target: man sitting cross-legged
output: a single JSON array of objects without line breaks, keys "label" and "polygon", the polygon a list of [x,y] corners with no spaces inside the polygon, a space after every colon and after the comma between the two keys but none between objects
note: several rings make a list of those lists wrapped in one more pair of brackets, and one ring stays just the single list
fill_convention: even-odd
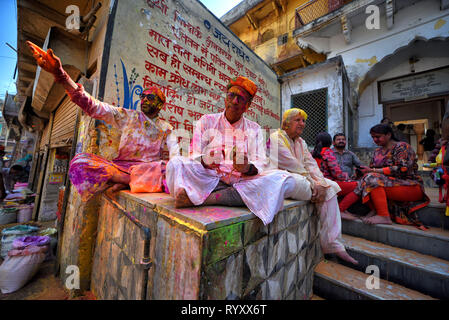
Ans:
[{"label": "man sitting cross-legged", "polygon": [[175,196],[175,206],[179,208],[202,205],[246,206],[266,224],[271,222],[275,214],[283,208],[284,198],[303,191],[294,188],[294,180],[287,172],[279,170],[264,171],[268,162],[265,153],[265,144],[261,128],[258,124],[243,117],[243,115],[248,108],[257,89],[256,85],[250,80],[242,76],[231,80],[227,88],[227,94],[225,100],[225,111],[221,113],[204,115],[197,123],[194,130],[192,141],[192,152],[189,158],[178,156],[171,159],[167,165],[167,184],[171,194]]},{"label": "man sitting cross-legged", "polygon": [[[96,194],[112,187],[111,192],[126,188],[130,184],[132,192],[134,187],[141,192],[162,192],[165,167],[165,161],[161,160],[161,152],[166,142],[170,154],[177,154],[179,149],[175,139],[171,134],[173,128],[169,123],[159,118],[159,112],[165,102],[165,95],[156,87],[151,87],[143,91],[141,95],[141,111],[127,109],[113,106],[97,100],[88,94],[81,85],[74,82],[62,67],[61,61],[49,48],[47,52],[27,40],[27,42],[39,66],[46,71],[52,73],[56,81],[64,87],[71,100],[90,116],[96,119],[102,120],[121,131],[118,157],[111,161],[96,155],[87,153],[78,153],[71,161],[69,171],[70,180],[79,193],[83,201],[87,201]],[[146,176],[140,175],[144,171]]]}]

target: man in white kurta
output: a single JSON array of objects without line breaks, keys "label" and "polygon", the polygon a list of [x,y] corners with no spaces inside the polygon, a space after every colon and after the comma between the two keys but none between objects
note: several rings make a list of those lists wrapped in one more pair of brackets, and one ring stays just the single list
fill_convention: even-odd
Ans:
[{"label": "man in white kurta", "polygon": [[[324,254],[335,254],[341,258],[357,265],[357,261],[348,255],[343,244],[340,242],[341,234],[341,218],[336,194],[341,190],[337,183],[324,177],[318,166],[316,161],[308,150],[306,142],[298,135],[302,133],[305,126],[305,122],[307,115],[303,110],[294,108],[288,110],[283,117],[282,128],[274,132],[270,135],[270,167],[286,170],[291,174],[295,181],[295,189],[300,190],[304,192],[294,194],[291,198],[298,200],[311,200],[316,203],[317,210],[319,214],[321,227],[320,232],[320,242]],[[309,190],[309,193],[304,191]]]},{"label": "man in white kurta", "polygon": [[174,195],[176,208],[182,207],[204,205],[223,205],[234,206],[245,205],[266,224],[271,222],[275,214],[283,208],[284,197],[294,192],[295,181],[287,172],[280,170],[265,170],[268,162],[262,128],[258,124],[243,117],[243,113],[247,110],[257,89],[254,83],[245,77],[238,77],[230,82],[225,102],[225,111],[221,113],[204,115],[196,124],[192,139],[191,154],[189,158],[180,156],[172,158],[167,165],[167,183],[170,193]]}]

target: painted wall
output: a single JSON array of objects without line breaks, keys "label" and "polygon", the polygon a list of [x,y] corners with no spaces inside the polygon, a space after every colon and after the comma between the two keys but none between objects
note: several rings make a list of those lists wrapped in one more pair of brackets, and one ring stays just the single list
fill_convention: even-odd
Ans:
[{"label": "painted wall", "polygon": [[[375,145],[367,131],[373,126],[379,123],[383,117],[383,105],[378,103],[378,82],[380,81],[410,74],[410,66],[407,60],[399,65],[380,77],[366,88],[360,97],[358,111],[359,116],[358,121],[359,128],[365,128],[365,130],[359,130],[357,146],[361,147],[374,147]],[[433,69],[440,67],[449,65],[449,57],[445,58],[423,58],[415,64],[415,73]]]},{"label": "painted wall", "polygon": [[[77,265],[80,269],[80,290],[71,290],[71,295],[75,296],[83,291],[89,289],[91,276],[92,255],[97,227],[99,203],[96,198],[87,203],[82,202],[80,197],[75,188],[71,186],[65,214],[63,233],[59,242],[58,255],[60,267],[60,277],[64,283],[70,274],[65,273],[67,267],[71,265]],[[97,19],[91,31],[89,38],[92,43],[88,55],[88,59],[87,68],[89,69],[96,64],[96,71],[94,71],[90,78],[98,84],[100,73],[107,26],[110,10],[110,2],[103,0],[101,9],[96,13]],[[76,153],[83,152],[98,154],[98,148],[97,137],[98,131],[95,126],[96,120],[86,115],[81,113],[77,140]],[[92,93],[97,98],[98,87],[97,84]]]},{"label": "painted wall", "polygon": [[366,29],[365,24],[356,27],[351,30],[351,43],[347,46],[341,32],[330,38],[330,47],[331,51],[328,55],[328,58],[341,55],[347,68],[349,79],[355,88],[374,64],[380,61],[400,48],[406,46],[415,39],[429,39],[438,37],[447,38],[449,35],[449,10],[440,11],[440,0],[426,0],[420,1],[395,13],[394,18],[394,24],[392,29],[388,30],[386,25],[385,16],[381,16],[380,30],[370,30]]},{"label": "painted wall", "polygon": [[[235,34],[252,48],[261,57],[269,64],[274,63],[299,54],[300,50],[291,35],[292,31],[295,30],[295,18],[296,8],[307,2],[306,0],[297,0],[295,1],[286,1],[286,10],[277,15],[276,11],[272,10],[263,18],[257,20],[258,26],[256,30],[250,24],[246,16],[244,16],[229,27]],[[286,44],[282,45],[278,45],[278,37],[288,33],[288,40]],[[272,31],[273,38],[267,41],[263,41],[263,35]],[[272,5],[272,1],[265,1],[264,4]],[[255,11],[254,16],[256,20],[258,18],[257,11]]]},{"label": "painted wall", "polygon": [[[281,87],[282,97],[282,111],[284,112],[292,106],[291,97],[296,94],[302,93],[318,89],[327,88],[328,90],[328,132],[333,136],[335,133],[344,131],[343,88],[342,75],[339,67],[334,63],[324,63],[319,65],[315,65],[306,69],[301,69],[300,72],[296,73],[289,78],[285,79]],[[314,117],[311,113],[308,117]]]},{"label": "painted wall", "polygon": [[[381,16],[380,30],[367,30],[364,24],[353,28],[351,32],[351,43],[347,46],[341,32],[330,38],[330,51],[328,58],[341,55],[345,64],[352,90],[357,91],[360,83],[364,78],[366,74],[373,66],[399,49],[408,45],[416,39],[448,38],[449,34],[449,10],[440,11],[440,0],[427,0],[418,2],[395,13],[393,29],[387,30],[385,16]],[[382,105],[377,104],[377,82],[376,81],[365,89],[359,97],[357,128],[369,128],[378,123],[383,117]],[[422,59],[415,66],[416,72],[432,69],[448,64],[448,58],[432,58],[430,59]],[[377,81],[398,76],[409,74],[410,68],[407,61],[405,61],[381,77]],[[359,130],[357,146],[362,147],[374,147],[371,137],[363,130]]]},{"label": "painted wall", "polygon": [[[240,75],[246,76],[255,82],[259,88],[246,117],[259,123],[264,128],[278,128],[280,123],[279,86],[276,74],[257,56],[237,38],[212,14],[200,3],[195,0],[179,2],[170,0],[150,1],[135,0],[124,2],[118,2],[111,42],[111,50],[105,88],[104,101],[122,107],[140,110],[139,95],[144,87],[155,85],[159,86],[167,96],[167,102],[160,115],[164,119],[171,123],[176,130],[187,132],[190,136],[196,121],[204,114],[224,111],[224,99],[226,87],[230,78]],[[110,158],[116,155],[112,147],[106,152],[99,150],[103,156]],[[100,145],[108,144],[106,127],[104,133]]]}]

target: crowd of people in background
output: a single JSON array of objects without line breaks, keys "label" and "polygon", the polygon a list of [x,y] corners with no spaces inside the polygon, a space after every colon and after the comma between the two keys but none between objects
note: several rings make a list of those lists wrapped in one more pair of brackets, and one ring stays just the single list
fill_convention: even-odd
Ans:
[{"label": "crowd of people in background", "polygon": [[[390,224],[394,223],[413,225],[421,229],[426,229],[418,219],[417,210],[426,206],[430,201],[424,191],[423,181],[418,172],[417,157],[414,150],[403,133],[405,125],[396,127],[388,118],[384,118],[380,124],[374,126],[369,130],[374,143],[379,147],[374,150],[369,166],[363,166],[357,156],[352,152],[346,149],[346,138],[344,134],[338,132],[333,138],[326,132],[319,133],[316,138],[315,147],[312,154],[325,177],[334,181],[340,186],[341,190],[338,194],[339,198],[339,207],[342,219],[354,220],[359,219],[368,224]],[[434,137],[436,133],[430,129],[426,131],[426,137],[419,142],[424,145],[426,152],[435,149]],[[367,206],[368,210],[356,210],[357,215],[347,210],[357,203]],[[360,213],[366,213],[362,217]]]}]

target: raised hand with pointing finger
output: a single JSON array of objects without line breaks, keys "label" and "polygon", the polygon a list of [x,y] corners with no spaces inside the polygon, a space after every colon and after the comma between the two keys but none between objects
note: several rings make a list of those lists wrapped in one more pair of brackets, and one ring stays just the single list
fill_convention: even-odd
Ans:
[{"label": "raised hand with pointing finger", "polygon": [[[110,191],[113,193],[124,188],[130,188],[132,192],[156,192],[153,190],[163,190],[162,180],[165,175],[165,160],[160,151],[165,144],[171,154],[175,154],[179,151],[175,138],[169,138],[173,129],[169,123],[157,116],[165,103],[165,95],[157,86],[146,87],[140,96],[140,110],[133,110],[119,107],[100,101],[86,92],[82,84],[76,83],[63,68],[60,58],[55,55],[51,48],[46,51],[28,40],[27,45],[30,49],[37,63],[44,71],[52,74],[56,82],[63,86],[71,101],[79,106],[88,116],[105,122],[121,132],[118,154],[117,158],[111,160],[89,153],[78,153],[71,161],[69,169],[69,177],[83,201],[88,201],[95,195],[111,187]],[[132,173],[132,168],[149,171],[149,178],[142,180],[140,176]]]},{"label": "raised hand with pointing finger", "polygon": [[74,89],[78,88],[76,84],[65,71],[62,66],[60,58],[55,55],[52,49],[49,48],[46,52],[41,48],[35,44],[27,40],[26,43],[30,49],[38,65],[44,70],[50,73],[55,77],[55,81],[63,85],[66,90]]}]

